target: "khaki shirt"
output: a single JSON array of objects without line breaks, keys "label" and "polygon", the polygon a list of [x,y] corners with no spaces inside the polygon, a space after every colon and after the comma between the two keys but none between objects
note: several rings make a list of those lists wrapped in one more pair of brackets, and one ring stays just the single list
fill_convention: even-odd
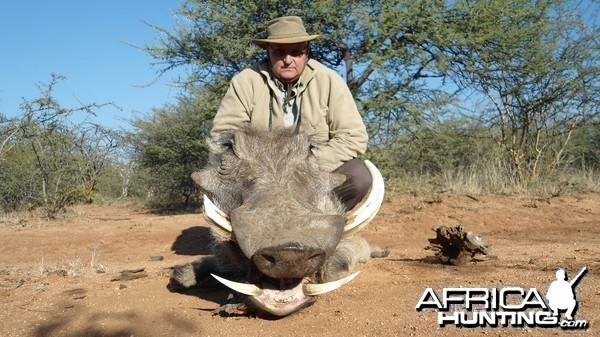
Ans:
[{"label": "khaki shirt", "polygon": [[[348,160],[358,157],[366,151],[368,139],[365,126],[349,89],[344,81],[337,73],[311,58],[300,78],[300,85],[295,102],[298,113],[297,127],[300,132],[305,132],[315,138],[317,142],[315,152],[320,166],[323,170],[332,171]],[[251,68],[245,69],[233,78],[213,121],[212,135],[225,131],[232,131],[244,123],[263,128],[284,128],[284,119],[280,91],[272,78],[266,58]]]}]

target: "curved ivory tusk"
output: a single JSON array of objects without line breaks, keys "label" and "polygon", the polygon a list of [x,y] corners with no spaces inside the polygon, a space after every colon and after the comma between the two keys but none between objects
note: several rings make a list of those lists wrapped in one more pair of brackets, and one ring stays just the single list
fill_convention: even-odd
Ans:
[{"label": "curved ivory tusk", "polygon": [[222,211],[204,194],[204,217],[209,223],[217,228],[221,234],[228,238],[233,239],[233,231],[229,216]]},{"label": "curved ivory tusk", "polygon": [[382,176],[378,169],[369,161],[365,159],[365,163],[372,177],[372,185],[368,196],[366,200],[357,210],[346,216],[346,224],[344,228],[344,237],[354,233],[363,228],[372,220],[377,213],[383,201],[385,190],[384,181]]},{"label": "curved ivory tusk", "polygon": [[354,279],[361,271],[357,271],[357,272],[353,274],[339,280],[326,283],[318,284],[305,284],[303,287],[303,291],[304,295],[309,296],[313,296],[326,293],[334,290],[344,285]]},{"label": "curved ivory tusk", "polygon": [[252,284],[242,283],[231,281],[211,273],[211,275],[218,281],[229,288],[243,294],[251,296],[257,296],[261,295],[263,291],[255,285]]}]

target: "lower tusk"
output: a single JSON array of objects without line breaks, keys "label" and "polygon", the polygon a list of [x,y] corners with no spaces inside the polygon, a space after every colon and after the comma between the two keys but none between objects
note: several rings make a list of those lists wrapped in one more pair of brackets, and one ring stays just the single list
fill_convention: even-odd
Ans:
[{"label": "lower tusk", "polygon": [[229,288],[243,294],[251,296],[256,296],[261,295],[263,291],[255,285],[251,284],[244,283],[240,283],[228,280],[211,273],[211,274],[215,279]]},{"label": "lower tusk", "polygon": [[303,287],[303,294],[309,296],[313,296],[326,293],[334,290],[344,285],[354,279],[360,272],[360,271],[336,281],[326,283],[318,284],[305,284]]}]

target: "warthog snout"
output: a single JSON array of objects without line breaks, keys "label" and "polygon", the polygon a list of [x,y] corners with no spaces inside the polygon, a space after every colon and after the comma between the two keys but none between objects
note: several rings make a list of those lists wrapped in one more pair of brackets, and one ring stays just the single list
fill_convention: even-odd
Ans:
[{"label": "warthog snout", "polygon": [[327,255],[323,249],[307,247],[297,243],[289,243],[287,244],[259,249],[252,258],[258,269],[264,274],[273,278],[301,278],[315,273],[323,264]]}]

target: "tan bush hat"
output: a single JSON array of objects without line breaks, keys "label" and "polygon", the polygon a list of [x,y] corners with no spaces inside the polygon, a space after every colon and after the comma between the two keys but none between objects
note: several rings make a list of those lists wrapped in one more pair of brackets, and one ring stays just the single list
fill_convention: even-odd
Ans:
[{"label": "tan bush hat", "polygon": [[319,35],[310,35],[307,33],[301,18],[297,16],[288,16],[286,17],[282,17],[269,21],[267,32],[268,30],[267,39],[251,39],[255,44],[262,48],[266,48],[267,44],[286,44],[303,42],[307,41],[311,41],[319,37]]}]

